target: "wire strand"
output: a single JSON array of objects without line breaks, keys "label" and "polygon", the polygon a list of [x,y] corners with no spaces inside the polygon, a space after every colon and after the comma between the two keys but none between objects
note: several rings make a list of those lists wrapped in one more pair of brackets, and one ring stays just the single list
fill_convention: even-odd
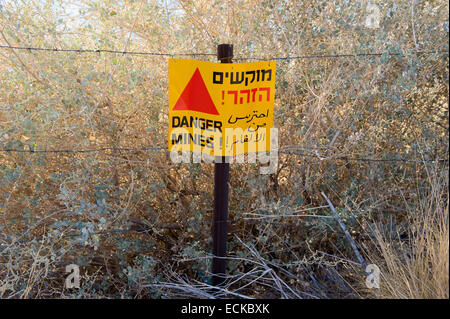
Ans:
[{"label": "wire strand", "polygon": [[62,52],[87,53],[107,53],[129,55],[140,55],[163,56],[173,57],[176,56],[214,56],[217,54],[209,53],[174,53],[152,52],[148,52],[126,51],[115,50],[105,49],[68,49],[50,48],[34,47],[12,46],[4,45],[0,45],[0,48],[5,49],[11,49],[31,51],[39,51]]},{"label": "wire strand", "polygon": [[30,148],[29,150],[21,149],[0,149],[0,152],[7,153],[11,152],[20,153],[91,153],[95,152],[114,151],[141,151],[160,150],[167,149],[167,147],[153,147],[131,148],[108,147],[107,147],[92,149],[83,149],[79,150],[73,149],[65,149],[43,150],[35,150]]},{"label": "wire strand", "polygon": [[[251,57],[237,58],[234,60],[255,60],[259,61],[266,60],[282,60],[305,59],[321,59],[344,58],[351,58],[373,56],[371,57],[377,56],[381,56],[385,55],[392,56],[405,56],[409,53],[382,52],[384,53],[379,52],[377,53],[366,53],[344,54],[317,54],[298,56],[277,57],[271,58],[257,58]],[[426,55],[425,54],[429,55],[436,54],[449,54],[449,50],[438,50],[434,51],[413,51],[408,54]]]},{"label": "wire strand", "polygon": [[[430,160],[424,159],[414,159],[392,158],[385,159],[367,158],[360,158],[344,156],[331,157],[333,156],[325,157],[321,157],[320,155],[300,153],[290,150],[285,151],[279,150],[279,154],[290,155],[294,155],[302,157],[318,158],[321,161],[348,161],[371,162],[383,162],[387,163],[392,162],[412,163],[435,162],[448,162],[448,159],[434,159]],[[94,149],[84,149],[80,150],[72,149],[38,150],[31,149],[27,150],[23,149],[0,149],[0,152],[5,153],[64,153],[68,154],[72,153],[95,153],[109,151],[125,151],[129,152],[146,151],[153,151],[164,150],[168,152],[167,147],[158,146],[156,147],[126,148],[112,147],[106,147]]]},{"label": "wire strand", "polygon": [[[64,52],[87,53],[105,53],[129,55],[165,56],[167,57],[198,56],[216,56],[216,53],[175,53],[153,52],[125,51],[105,49],[71,49],[49,48],[21,46],[0,45],[0,49],[4,49],[34,51]],[[376,52],[348,54],[317,54],[297,56],[275,57],[270,58],[250,57],[237,57],[233,60],[254,60],[258,61],[271,60],[278,60],[309,59],[350,58],[372,56],[381,56],[385,55],[392,56],[405,56],[409,54],[425,55],[440,54],[449,54],[449,49],[444,50],[420,51],[413,51],[409,53],[387,52]]]}]

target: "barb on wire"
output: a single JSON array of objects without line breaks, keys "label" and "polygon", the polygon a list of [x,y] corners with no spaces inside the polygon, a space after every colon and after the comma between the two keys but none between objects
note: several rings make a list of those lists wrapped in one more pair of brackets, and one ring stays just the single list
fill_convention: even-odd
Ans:
[{"label": "barb on wire", "polygon": [[[175,53],[153,52],[149,52],[125,51],[105,49],[71,49],[49,48],[21,46],[0,45],[0,49],[10,49],[32,51],[70,52],[81,53],[107,53],[129,55],[138,55],[161,56],[171,57],[194,56],[216,56],[216,53]],[[383,52],[376,52],[348,54],[316,54],[297,56],[275,57],[270,58],[252,57],[237,57],[233,60],[254,60],[258,61],[269,60],[278,60],[309,59],[347,58],[371,56],[381,56],[385,55],[394,56],[403,56],[409,54],[425,55],[438,54],[449,54],[449,49],[445,50],[417,51],[413,51],[409,53]]]}]

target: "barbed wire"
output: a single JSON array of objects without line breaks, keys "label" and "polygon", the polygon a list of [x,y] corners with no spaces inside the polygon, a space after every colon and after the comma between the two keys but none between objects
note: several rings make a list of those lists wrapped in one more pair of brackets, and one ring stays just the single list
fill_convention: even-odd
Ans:
[{"label": "barbed wire", "polygon": [[[363,158],[344,156],[333,156],[323,157],[317,154],[307,154],[298,152],[295,150],[283,150],[283,146],[278,152],[279,154],[290,155],[294,155],[302,157],[318,158],[321,161],[346,161],[369,162],[378,162],[393,163],[397,162],[410,163],[423,163],[448,162],[448,159],[415,159],[393,158],[380,159],[374,158]],[[72,153],[96,153],[108,151],[121,152],[121,151],[128,152],[151,151],[158,151],[163,150],[169,153],[168,148],[163,146],[158,146],[154,147],[129,148],[113,147],[105,147],[93,149],[82,149],[78,150],[74,149],[62,149],[44,150],[28,149],[30,150],[22,149],[0,149],[0,153],[31,153],[29,154],[38,153],[64,153],[68,154]]]},{"label": "barbed wire", "polygon": [[[195,56],[216,56],[216,54],[210,53],[174,53],[152,52],[125,51],[105,49],[71,49],[49,48],[21,46],[0,45],[0,49],[4,49],[34,51],[63,52],[86,53],[105,53],[129,55],[166,56],[166,57]],[[420,55],[427,54],[450,54],[448,50],[418,51],[413,51],[409,53],[388,52],[378,53],[333,54],[318,54],[298,56],[275,57],[269,58],[245,57],[237,57],[233,60],[278,60],[311,59],[316,58],[320,59],[331,58],[345,58],[371,56],[381,56],[385,55],[396,56],[411,54],[416,54]],[[0,149],[0,152],[6,153],[92,153],[110,151],[127,151],[131,152],[142,151],[150,151],[165,150],[168,152],[167,147],[161,147],[156,147],[129,148],[111,147],[106,147],[94,149],[83,149],[79,150],[73,149],[39,150],[30,148],[29,150],[21,149],[7,149],[9,148]],[[322,161],[336,160],[351,161],[382,162],[398,162],[411,163],[434,162],[448,162],[448,160],[439,159],[435,160],[415,159],[385,159],[363,158],[355,158],[346,156],[332,157],[321,157],[320,155],[299,153],[293,150],[285,151],[281,151],[278,153],[306,157],[318,158]]]},{"label": "barbed wire", "polygon": [[402,53],[390,52],[366,53],[344,54],[318,54],[298,56],[276,57],[267,59],[250,57],[244,58],[236,58],[233,60],[254,60],[258,61],[269,60],[283,60],[306,59],[316,59],[339,58],[351,58],[372,56],[373,57],[386,55],[391,56],[405,56],[409,54],[423,55],[428,54],[426,55],[439,54],[449,54],[449,51],[441,50],[434,51],[413,51],[409,53]]},{"label": "barbed wire", "polygon": [[70,49],[50,48],[34,47],[22,46],[18,46],[0,45],[0,48],[5,49],[11,49],[31,51],[38,51],[61,52],[88,53],[107,53],[129,55],[139,55],[162,56],[172,57],[179,56],[216,56],[216,54],[210,53],[174,53],[152,52],[126,51],[115,50],[105,49]]},{"label": "barbed wire", "polygon": [[376,158],[360,158],[345,156],[333,156],[323,157],[319,155],[315,154],[311,154],[299,153],[292,150],[288,151],[280,151],[281,154],[296,155],[303,157],[308,157],[317,158],[321,161],[331,161],[329,160],[338,161],[340,160],[345,161],[350,161],[373,162],[397,162],[412,163],[435,162],[448,162],[448,159],[415,159],[393,158],[378,159]]},{"label": "barbed wire", "polygon": [[167,149],[167,147],[151,147],[131,148],[109,147],[101,147],[103,148],[91,149],[82,149],[78,150],[74,149],[64,149],[42,150],[38,150],[30,148],[29,150],[23,149],[0,149],[0,152],[7,153],[11,152],[18,153],[89,153],[109,151],[143,151],[160,150]]},{"label": "barbed wire", "polygon": [[[33,51],[63,52],[86,53],[105,53],[129,55],[165,56],[167,57],[198,56],[218,56],[214,53],[172,53],[156,52],[134,51],[125,51],[106,49],[70,49],[50,48],[23,46],[0,45],[1,49]],[[408,53],[390,52],[372,52],[366,53],[344,54],[316,54],[295,56],[277,57],[262,58],[260,57],[235,57],[234,60],[254,60],[258,61],[269,60],[279,60],[308,59],[345,58],[350,58],[372,56],[372,57],[385,55],[392,56],[405,56],[409,54],[423,55],[442,54],[449,54],[449,49],[444,50],[418,51],[413,51]]]}]

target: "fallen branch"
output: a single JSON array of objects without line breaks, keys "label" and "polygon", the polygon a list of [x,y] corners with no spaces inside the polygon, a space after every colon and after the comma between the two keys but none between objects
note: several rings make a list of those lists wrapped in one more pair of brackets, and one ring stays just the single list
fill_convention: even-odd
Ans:
[{"label": "fallen branch", "polygon": [[322,195],[326,200],[331,210],[335,216],[340,226],[344,232],[345,235],[349,241],[354,251],[356,256],[360,263],[364,268],[365,271],[367,267],[367,266],[358,249],[355,242],[348,231],[347,230],[344,223],[342,221],[333,205],[327,196],[322,191]]}]

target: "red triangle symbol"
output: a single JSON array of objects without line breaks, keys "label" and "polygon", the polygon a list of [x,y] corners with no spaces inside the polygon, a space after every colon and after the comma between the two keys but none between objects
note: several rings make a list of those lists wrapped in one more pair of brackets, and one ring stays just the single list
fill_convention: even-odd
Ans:
[{"label": "red triangle symbol", "polygon": [[211,114],[215,115],[219,115],[217,110],[207,89],[202,77],[198,68],[197,68],[175,105],[173,110],[188,110]]}]

